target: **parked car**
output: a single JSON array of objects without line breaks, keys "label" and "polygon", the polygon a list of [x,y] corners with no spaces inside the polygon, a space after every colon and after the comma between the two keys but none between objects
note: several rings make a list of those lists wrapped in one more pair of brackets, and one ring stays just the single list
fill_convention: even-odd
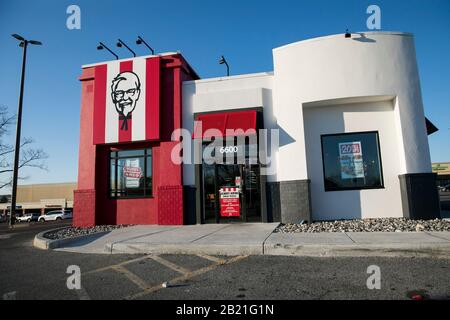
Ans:
[{"label": "parked car", "polygon": [[21,222],[29,222],[30,219],[31,221],[31,216],[30,214],[26,214],[21,216],[17,215],[15,217],[15,221],[20,223]]},{"label": "parked car", "polygon": [[442,191],[446,192],[450,192],[450,184],[446,185],[445,185],[442,190]]},{"label": "parked car", "polygon": [[40,213],[30,213],[20,216],[16,216],[16,221],[19,222],[25,222],[38,221],[39,217],[40,217]]},{"label": "parked car", "polygon": [[68,219],[72,219],[72,212],[68,210],[57,210],[53,211],[50,211],[40,216],[38,221],[41,222],[52,221]]},{"label": "parked car", "polygon": [[36,221],[36,223],[41,215],[41,213],[39,212],[36,213],[32,213],[31,216],[31,220],[32,222]]}]

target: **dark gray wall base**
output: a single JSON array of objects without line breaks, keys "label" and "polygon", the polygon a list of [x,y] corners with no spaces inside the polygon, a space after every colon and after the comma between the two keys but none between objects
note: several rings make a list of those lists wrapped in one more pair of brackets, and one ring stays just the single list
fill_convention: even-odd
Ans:
[{"label": "dark gray wall base", "polygon": [[416,173],[414,174],[409,174],[399,175],[402,201],[403,211],[404,217],[414,219],[431,219],[440,218],[440,205],[439,196],[436,184],[436,173]]},{"label": "dark gray wall base", "polygon": [[194,186],[183,186],[183,199],[184,203],[183,207],[184,213],[184,224],[187,225],[196,224],[196,187]]},{"label": "dark gray wall base", "polygon": [[303,220],[311,223],[311,209],[310,186],[310,180],[296,180],[294,181],[268,182],[267,185],[267,199],[268,217],[273,219],[274,222],[291,223],[298,223]]},{"label": "dark gray wall base", "polygon": [[280,191],[280,182],[266,182],[266,196],[267,212],[268,222],[281,222],[281,214]]}]

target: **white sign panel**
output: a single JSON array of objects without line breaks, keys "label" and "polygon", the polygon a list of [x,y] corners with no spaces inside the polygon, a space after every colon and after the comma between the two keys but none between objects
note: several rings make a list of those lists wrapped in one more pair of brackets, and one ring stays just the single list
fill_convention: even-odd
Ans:
[{"label": "white sign panel", "polygon": [[142,170],[139,164],[139,159],[126,159],[126,164],[123,169],[123,175],[125,178],[125,184],[126,188],[139,188],[140,183],[140,179],[142,176]]}]

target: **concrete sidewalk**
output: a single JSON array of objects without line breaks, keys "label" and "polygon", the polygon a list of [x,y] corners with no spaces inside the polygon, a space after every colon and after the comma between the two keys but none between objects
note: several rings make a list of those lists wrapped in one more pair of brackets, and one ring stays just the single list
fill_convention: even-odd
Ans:
[{"label": "concrete sidewalk", "polygon": [[272,233],[278,224],[249,223],[247,224],[216,224],[185,226],[136,226],[115,230],[110,233],[87,237],[65,245],[55,250],[82,253],[95,253],[170,254],[248,255],[287,255],[320,257],[341,256],[379,256],[406,257],[413,256],[450,258],[450,232],[418,232],[388,233],[384,232],[368,233]]}]

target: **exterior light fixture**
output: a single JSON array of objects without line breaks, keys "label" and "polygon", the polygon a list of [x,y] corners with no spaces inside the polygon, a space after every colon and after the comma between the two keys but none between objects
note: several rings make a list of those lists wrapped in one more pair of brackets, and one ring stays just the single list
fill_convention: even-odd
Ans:
[{"label": "exterior light fixture", "polygon": [[351,33],[347,30],[349,29],[346,29],[345,38],[351,38]]},{"label": "exterior light fixture", "polygon": [[223,57],[223,54],[219,60],[219,64],[225,64],[227,69],[227,76],[229,76],[229,66],[224,56]]},{"label": "exterior light fixture", "polygon": [[150,47],[145,41],[142,37],[138,36],[137,41],[136,39],[136,44],[139,45],[144,44],[152,53],[153,56],[155,54],[153,48]]},{"label": "exterior light fixture", "polygon": [[119,48],[123,46],[127,48],[133,55],[135,57],[136,57],[136,53],[129,47],[120,39],[118,39],[118,41],[116,45],[118,46],[116,47],[120,47]]},{"label": "exterior light fixture", "polygon": [[98,47],[97,45],[97,50],[101,50],[105,49],[113,55],[115,56],[116,60],[118,60],[119,59],[117,54],[116,54],[105,45],[101,42],[100,41]]},{"label": "exterior light fixture", "polygon": [[21,76],[18,109],[17,115],[16,132],[16,138],[14,152],[13,178],[12,181],[12,190],[10,212],[9,226],[12,227],[15,222],[16,201],[17,195],[18,170],[20,149],[21,129],[23,99],[24,88],[25,73],[27,50],[28,44],[37,45],[42,45],[41,41],[31,40],[27,40],[21,36],[17,34],[12,34],[12,36],[20,42],[19,46],[23,49],[23,54]]}]

